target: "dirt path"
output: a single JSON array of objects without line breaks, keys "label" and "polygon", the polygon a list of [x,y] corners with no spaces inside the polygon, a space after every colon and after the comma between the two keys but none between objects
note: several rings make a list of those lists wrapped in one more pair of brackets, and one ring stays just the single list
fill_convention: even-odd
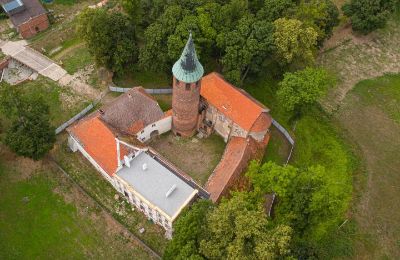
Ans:
[{"label": "dirt path", "polygon": [[386,73],[400,73],[400,27],[398,22],[394,21],[390,21],[385,29],[372,33],[367,36],[355,36],[348,24],[337,29],[331,39],[326,42],[323,49],[318,58],[318,64],[328,69],[338,76],[338,86],[330,91],[327,96],[321,103],[328,112],[332,112],[337,110],[348,92],[353,88],[355,84],[362,80],[380,76]]}]

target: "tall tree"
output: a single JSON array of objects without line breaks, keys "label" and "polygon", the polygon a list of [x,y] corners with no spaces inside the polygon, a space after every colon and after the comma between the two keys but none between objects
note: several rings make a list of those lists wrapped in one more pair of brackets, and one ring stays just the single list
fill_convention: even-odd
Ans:
[{"label": "tall tree", "polygon": [[337,25],[339,21],[338,19],[339,13],[336,5],[329,0],[314,0],[308,1],[302,0],[298,6],[295,11],[294,18],[295,18],[303,22],[304,25],[311,27],[317,32],[318,36],[317,40],[320,45],[326,38],[330,37],[332,33],[333,27]]},{"label": "tall tree", "polygon": [[199,252],[200,242],[203,239],[207,236],[207,216],[213,208],[213,204],[208,200],[202,200],[197,202],[192,206],[183,212],[174,225],[174,234],[173,238],[168,245],[163,256],[163,259],[175,259],[202,259],[203,255]]},{"label": "tall tree", "polygon": [[137,25],[142,23],[143,13],[142,1],[140,0],[120,0],[121,2],[121,4],[124,10],[129,16],[131,20],[132,22],[133,20],[134,25]]},{"label": "tall tree", "polygon": [[103,66],[114,72],[121,72],[130,65],[136,62],[138,53],[136,42],[135,30],[129,17],[120,13],[108,12],[106,9],[100,8],[98,9],[86,9],[80,14],[78,22],[78,32],[85,41],[91,54],[93,55],[98,65]]},{"label": "tall tree", "polygon": [[12,107],[10,114],[7,115],[11,121],[11,127],[6,132],[5,138],[4,142],[10,149],[18,155],[31,158],[35,160],[39,160],[52,149],[55,141],[55,129],[51,125],[50,121],[49,108],[42,97],[29,97],[23,96],[18,92],[14,92],[15,96],[11,98],[15,103],[4,102],[2,105],[7,104]]},{"label": "tall tree", "polygon": [[258,11],[257,16],[260,19],[266,20],[272,22],[279,18],[282,18],[286,16],[294,9],[296,5],[295,1],[291,0],[265,0],[264,3],[263,7]]},{"label": "tall tree", "polygon": [[223,69],[224,73],[228,80],[235,84],[242,84],[247,75],[250,70],[257,71],[261,70],[262,65],[267,56],[271,54],[274,48],[273,33],[273,25],[266,21],[257,21],[254,16],[250,15],[242,18],[236,28],[230,32],[222,33],[218,36],[218,46],[224,50],[224,55],[222,59]]},{"label": "tall tree", "polygon": [[290,227],[284,225],[280,225],[273,227],[268,227],[268,221],[260,203],[256,203],[252,193],[240,192],[242,193],[235,193],[231,199],[222,201],[218,207],[208,216],[208,235],[200,244],[200,252],[210,259],[273,259],[286,256],[290,253],[289,247],[292,231]]},{"label": "tall tree", "polygon": [[311,27],[304,26],[302,22],[296,19],[280,18],[274,21],[275,30],[273,35],[276,49],[276,54],[278,61],[283,65],[293,64],[297,65],[310,64],[314,63],[314,54],[316,49],[318,33]]},{"label": "tall tree", "polygon": [[301,109],[307,106],[315,103],[325,94],[329,87],[333,86],[335,82],[334,78],[326,72],[328,71],[321,68],[314,68],[308,67],[303,70],[292,73],[284,73],[284,79],[280,82],[277,94],[278,99],[287,111],[292,111],[301,112]]},{"label": "tall tree", "polygon": [[351,21],[353,29],[362,33],[366,34],[372,31],[383,27],[388,19],[390,14],[395,8],[396,2],[399,2],[395,0],[351,0],[343,6],[342,9],[345,15],[349,17]]}]

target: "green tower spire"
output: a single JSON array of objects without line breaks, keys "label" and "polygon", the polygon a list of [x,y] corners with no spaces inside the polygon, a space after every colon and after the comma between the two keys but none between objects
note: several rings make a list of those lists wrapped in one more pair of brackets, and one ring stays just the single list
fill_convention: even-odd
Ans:
[{"label": "green tower spire", "polygon": [[204,73],[203,67],[199,61],[196,54],[194,43],[192,38],[192,34],[190,32],[189,38],[184,49],[180,58],[174,65],[172,69],[172,72],[175,78],[186,83],[191,83],[196,82],[201,79]]}]

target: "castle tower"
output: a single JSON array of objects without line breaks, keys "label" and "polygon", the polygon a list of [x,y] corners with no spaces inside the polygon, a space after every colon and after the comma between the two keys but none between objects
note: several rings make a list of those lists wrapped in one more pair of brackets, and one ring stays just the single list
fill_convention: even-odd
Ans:
[{"label": "castle tower", "polygon": [[179,60],[174,65],[172,69],[173,75],[173,87],[172,108],[173,112],[172,119],[172,130],[177,136],[190,137],[195,133],[197,126],[199,114],[199,106],[200,96],[201,80],[204,70],[197,57],[191,33],[190,33],[189,38]]}]

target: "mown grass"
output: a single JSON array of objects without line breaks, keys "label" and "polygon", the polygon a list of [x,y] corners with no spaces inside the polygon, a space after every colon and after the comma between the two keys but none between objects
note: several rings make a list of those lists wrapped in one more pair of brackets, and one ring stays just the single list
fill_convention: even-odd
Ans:
[{"label": "mown grass", "polygon": [[[122,236],[116,236],[106,231],[104,220],[89,217],[90,214],[80,214],[74,205],[65,202],[63,197],[52,190],[61,189],[69,192],[68,187],[61,186],[56,177],[58,173],[43,169],[43,172],[37,172],[32,176],[25,179],[21,177],[20,169],[13,167],[7,162],[0,158],[0,188],[1,192],[0,201],[0,259],[79,259],[92,258],[96,259],[117,258],[130,258],[151,259],[145,250],[137,246],[126,242]],[[91,214],[97,214],[95,209]]]},{"label": "mown grass", "polygon": [[353,237],[352,241],[355,245],[354,255],[362,259],[400,259],[400,209],[397,199],[400,194],[400,163],[398,156],[400,149],[400,74],[384,76],[359,82],[347,96],[341,108],[335,116],[347,131],[348,138],[354,140],[360,150],[363,173],[356,177],[354,184],[354,200],[352,214],[358,227]]},{"label": "mown grass", "polygon": [[94,59],[90,53],[86,46],[82,45],[75,48],[72,46],[73,49],[69,52],[62,56],[61,59],[62,64],[65,69],[69,74],[73,74],[91,64],[94,64]]}]

